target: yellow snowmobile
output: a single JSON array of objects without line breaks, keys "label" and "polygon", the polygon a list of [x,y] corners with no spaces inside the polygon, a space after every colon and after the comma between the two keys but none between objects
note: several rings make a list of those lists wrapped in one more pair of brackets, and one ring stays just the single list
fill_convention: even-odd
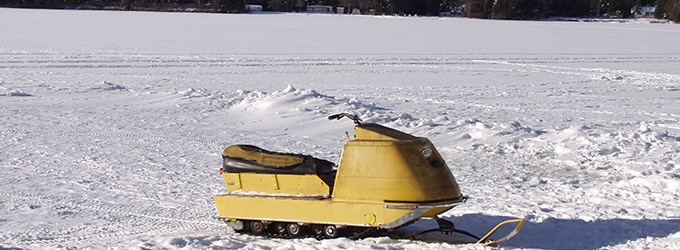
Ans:
[{"label": "yellow snowmobile", "polygon": [[[524,219],[503,221],[481,238],[454,227],[452,222],[442,219],[437,216],[468,199],[460,193],[459,187],[449,168],[428,138],[418,137],[377,124],[364,123],[356,116],[344,113],[327,117],[331,120],[347,117],[355,122],[354,137],[345,143],[339,165],[307,155],[272,152],[250,145],[235,145],[227,147],[223,153],[223,167],[220,171],[227,188],[227,193],[214,196],[219,217],[237,232],[285,237],[315,236],[321,238],[347,237],[356,238],[378,235],[387,235],[400,238],[415,238],[423,233],[435,231],[467,235],[473,239],[462,242],[495,245],[515,235],[523,225]],[[389,233],[422,218],[434,218],[440,227],[407,236],[397,236]],[[501,226],[514,223],[515,228],[508,234],[496,240],[489,239]]]}]

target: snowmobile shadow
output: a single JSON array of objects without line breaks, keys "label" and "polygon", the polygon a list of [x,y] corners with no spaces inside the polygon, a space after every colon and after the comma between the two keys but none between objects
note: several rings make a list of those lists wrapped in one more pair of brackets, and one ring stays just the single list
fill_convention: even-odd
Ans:
[{"label": "snowmobile shadow", "polygon": [[[513,238],[501,245],[505,247],[551,249],[596,249],[608,246],[620,244],[648,237],[664,237],[680,231],[680,219],[653,220],[649,219],[636,220],[628,219],[612,219],[591,221],[549,218],[539,223],[526,221],[521,231]],[[456,228],[464,229],[478,235],[482,235],[500,221],[511,219],[513,217],[495,216],[480,214],[468,214],[461,216],[444,218],[455,222]],[[499,236],[512,229],[507,227],[506,231],[500,231]]]}]

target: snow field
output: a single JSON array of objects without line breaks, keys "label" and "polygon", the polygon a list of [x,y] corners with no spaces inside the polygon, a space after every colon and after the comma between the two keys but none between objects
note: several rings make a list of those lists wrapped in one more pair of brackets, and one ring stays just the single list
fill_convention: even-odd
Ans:
[{"label": "snow field", "polygon": [[[26,10],[0,9],[0,20],[11,25],[0,27],[0,39],[0,168],[4,174],[0,177],[0,247],[41,248],[250,248],[293,249],[362,248],[393,249],[462,248],[446,244],[375,238],[359,240],[273,239],[237,234],[217,220],[211,196],[225,191],[218,173],[222,149],[230,144],[249,143],[273,150],[303,153],[337,162],[351,121],[328,121],[325,116],[350,111],[364,119],[431,139],[443,155],[470,201],[444,214],[459,227],[480,234],[501,220],[520,216],[529,219],[523,230],[504,246],[549,249],[580,249],[679,248],[680,226],[678,201],[680,145],[679,49],[675,43],[680,34],[678,25],[635,23],[508,22],[441,18],[411,18],[288,14],[240,15]],[[428,221],[414,225],[427,227]]]}]

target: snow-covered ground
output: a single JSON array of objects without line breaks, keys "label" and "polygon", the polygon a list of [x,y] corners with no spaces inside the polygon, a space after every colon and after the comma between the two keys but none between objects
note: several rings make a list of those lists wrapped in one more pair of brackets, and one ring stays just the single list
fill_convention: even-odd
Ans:
[{"label": "snow-covered ground", "polygon": [[461,228],[480,234],[504,218],[527,217],[523,231],[503,246],[518,248],[581,249],[680,248],[680,78],[680,24],[578,22],[524,22],[437,18],[413,18],[288,14],[234,15],[167,13],[0,9],[0,248],[243,248],[304,249],[351,248],[378,249],[483,248],[475,245],[460,246],[375,237],[359,240],[274,239],[238,234],[217,220],[212,196],[226,191],[218,172],[223,147],[244,142],[273,150],[309,154],[337,162],[351,121],[327,121],[326,116],[341,112],[353,112],[369,122],[375,122],[432,139],[456,176],[468,202],[444,214]]}]

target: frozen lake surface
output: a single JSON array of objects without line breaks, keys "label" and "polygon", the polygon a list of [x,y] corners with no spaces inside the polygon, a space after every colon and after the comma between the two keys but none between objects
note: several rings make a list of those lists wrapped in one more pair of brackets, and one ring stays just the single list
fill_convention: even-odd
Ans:
[{"label": "frozen lake surface", "polygon": [[272,150],[307,154],[337,162],[352,122],[326,120],[327,115],[351,111],[365,120],[429,138],[447,161],[469,202],[443,214],[461,228],[480,234],[505,218],[522,217],[528,220],[522,232],[503,245],[514,248],[581,249],[680,248],[680,55],[680,25],[642,22],[520,22],[449,18],[276,14],[236,15],[171,13],[0,9],[0,170],[0,247],[34,248],[252,248],[295,249],[360,248],[387,249],[484,248],[476,245],[459,246],[376,237],[359,240],[274,239],[238,234],[217,220],[212,196],[226,191],[219,173],[222,149],[231,144],[252,144]]}]

